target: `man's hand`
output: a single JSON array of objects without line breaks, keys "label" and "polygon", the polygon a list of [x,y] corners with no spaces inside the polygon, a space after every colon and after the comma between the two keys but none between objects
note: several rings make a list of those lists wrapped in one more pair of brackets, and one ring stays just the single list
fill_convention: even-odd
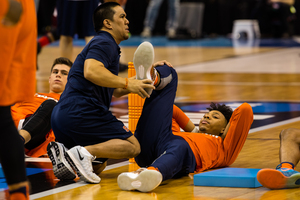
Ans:
[{"label": "man's hand", "polygon": [[9,2],[9,8],[7,13],[4,17],[2,21],[2,24],[5,26],[12,26],[16,25],[19,21],[21,17],[23,11],[21,3],[14,0],[8,0]]},{"label": "man's hand", "polygon": [[173,68],[173,65],[169,62],[165,60],[160,61],[156,62],[152,65],[155,67],[159,66],[166,65]]},{"label": "man's hand", "polygon": [[[132,77],[128,79],[129,81],[127,89],[130,92],[138,94],[140,97],[145,98],[145,97],[149,98],[150,96],[145,90],[145,88],[155,89],[155,86],[153,86],[153,81],[148,79],[141,80],[137,80],[136,81],[135,76]],[[173,67],[171,63],[165,60],[160,61],[156,62],[153,65],[154,68],[158,66],[166,65],[170,67]]]},{"label": "man's hand", "polygon": [[155,86],[151,85],[153,84],[153,81],[149,79],[139,80],[138,80],[133,77],[132,77],[128,79],[128,85],[127,90],[130,92],[138,94],[140,97],[145,98],[145,97],[149,98],[150,96],[145,90],[145,88],[155,89]]}]

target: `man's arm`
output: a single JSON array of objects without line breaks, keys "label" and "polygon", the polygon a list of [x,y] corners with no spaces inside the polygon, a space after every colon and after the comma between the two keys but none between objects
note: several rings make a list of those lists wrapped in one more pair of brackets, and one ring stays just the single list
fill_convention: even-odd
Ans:
[{"label": "man's arm", "polygon": [[[129,79],[128,80],[128,85],[126,82],[126,78],[123,78],[119,76],[117,76],[113,74],[107,69],[105,67],[102,63],[94,59],[87,59],[84,64],[84,77],[88,80],[97,85],[100,86],[104,87],[117,88],[117,91],[113,94],[119,97],[121,95],[127,94],[131,92],[135,93],[142,97],[142,98],[149,97],[148,93],[143,89],[145,88],[150,88],[155,89],[155,88],[152,84],[151,86],[152,81],[148,79],[143,80]],[[121,88],[125,88],[127,84],[126,90]]]},{"label": "man's arm", "polygon": [[[116,88],[114,91],[113,95],[118,98],[124,95],[126,95],[130,93],[130,91],[126,89],[120,88]],[[128,79],[129,82],[129,79],[136,79],[136,76],[134,76],[129,78]]]},{"label": "man's arm", "polygon": [[224,138],[225,136],[223,143],[226,161],[226,164],[229,165],[233,163],[237,157],[243,146],[248,135],[251,125],[253,121],[253,112],[251,107],[248,103],[244,103],[236,109],[234,111],[230,119],[230,121],[225,129],[224,134]]}]

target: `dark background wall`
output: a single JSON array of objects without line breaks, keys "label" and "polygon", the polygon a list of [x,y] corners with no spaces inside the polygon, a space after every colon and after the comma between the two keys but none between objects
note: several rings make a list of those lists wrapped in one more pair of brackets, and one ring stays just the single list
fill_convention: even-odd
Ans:
[{"label": "dark background wall", "polygon": [[[205,7],[203,15],[202,28],[202,36],[205,37],[215,35],[226,35],[232,32],[233,21],[237,19],[259,19],[263,27],[261,27],[261,31],[269,33],[270,25],[274,20],[265,16],[269,15],[266,0],[181,0],[181,2],[201,2],[205,4]],[[143,29],[143,24],[149,0],[128,0],[125,8],[130,24],[130,32],[134,35],[139,35]],[[153,33],[155,35],[165,35],[165,27],[167,19],[168,0],[164,0],[157,19]],[[291,23],[293,30],[292,34],[296,35],[300,35],[300,0],[295,0],[295,4],[294,6],[298,12],[293,16],[294,18]],[[265,35],[272,37],[271,33]],[[270,12],[274,14],[274,11]],[[278,16],[277,12],[275,15]]]},{"label": "dark background wall", "polygon": [[[201,2],[205,4],[202,23],[202,37],[210,37],[220,35],[226,36],[232,32],[233,21],[237,19],[258,19],[259,21],[261,33],[267,37],[272,37],[276,35],[280,37],[283,32],[288,32],[290,36],[295,35],[300,35],[300,0],[295,0],[294,6],[297,12],[293,15],[287,14],[289,7],[283,6],[283,9],[274,11],[267,3],[268,0],[181,0],[181,3],[186,2]],[[125,8],[130,24],[130,31],[132,35],[139,35],[143,29],[143,24],[149,0],[127,0]],[[38,25],[39,35],[44,34],[56,26],[56,18],[52,16],[55,6],[55,0],[40,0],[38,12]],[[165,29],[167,18],[168,0],[164,0],[160,9],[153,33],[155,35],[165,35],[166,31]]]}]

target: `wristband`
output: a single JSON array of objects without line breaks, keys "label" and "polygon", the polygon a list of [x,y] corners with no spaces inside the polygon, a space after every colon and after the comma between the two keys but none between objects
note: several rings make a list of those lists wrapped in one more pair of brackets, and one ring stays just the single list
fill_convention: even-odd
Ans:
[{"label": "wristband", "polygon": [[125,78],[125,82],[126,80],[125,85],[123,88],[123,89],[127,89],[128,85],[128,78]]}]

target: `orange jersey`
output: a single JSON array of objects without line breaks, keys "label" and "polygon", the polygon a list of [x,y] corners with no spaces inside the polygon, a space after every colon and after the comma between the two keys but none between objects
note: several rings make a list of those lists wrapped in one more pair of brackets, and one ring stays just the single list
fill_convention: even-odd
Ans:
[{"label": "orange jersey", "polygon": [[[11,107],[11,109],[12,117],[17,128],[20,130],[22,126],[23,122],[25,118],[31,116],[39,107],[44,101],[48,99],[52,99],[56,101],[58,101],[60,97],[60,94],[54,93],[36,93],[34,96],[34,100],[29,102],[26,102],[18,103]],[[47,134],[45,142],[40,145],[34,149],[30,150],[25,149],[25,151],[26,155],[34,157],[38,157],[47,153],[47,149],[46,151],[47,146],[51,141],[55,141],[55,137],[53,132],[52,130]]]},{"label": "orange jersey", "polygon": [[183,137],[189,144],[194,154],[196,161],[196,172],[198,172],[213,168],[224,167],[228,166],[234,162],[242,148],[244,144],[253,121],[253,112],[251,107],[248,103],[244,103],[236,109],[235,109],[230,120],[230,126],[224,141],[221,137],[208,134],[201,133],[179,132],[173,132],[173,134]]},{"label": "orange jersey", "polygon": [[[36,76],[36,66],[37,44],[37,28],[36,13],[34,1],[30,0],[21,0],[23,11],[20,20],[14,27],[7,27],[0,23],[0,58],[1,62],[0,69],[0,106],[10,106],[17,102],[27,101],[31,101],[35,92]],[[8,1],[2,0],[0,7],[0,14],[7,12]]]},{"label": "orange jersey", "polygon": [[6,0],[2,1],[4,0],[1,1],[0,12],[0,19],[2,19],[4,17],[8,10],[9,5],[8,0]]}]

